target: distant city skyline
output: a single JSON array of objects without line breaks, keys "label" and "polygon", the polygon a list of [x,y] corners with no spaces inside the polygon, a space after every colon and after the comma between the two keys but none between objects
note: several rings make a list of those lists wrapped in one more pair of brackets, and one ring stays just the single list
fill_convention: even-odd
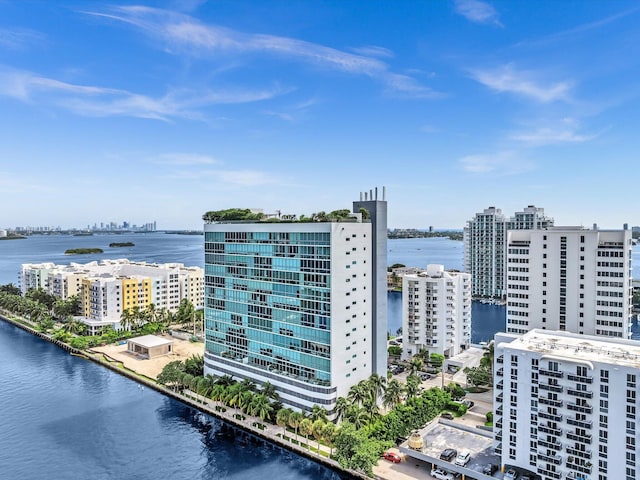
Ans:
[{"label": "distant city skyline", "polygon": [[153,218],[162,229],[202,229],[201,215],[209,210],[237,207],[310,215],[321,206],[326,211],[349,207],[358,192],[373,185],[387,186],[389,228],[459,229],[478,212],[492,205],[510,214],[535,203],[559,224],[617,228],[640,224],[636,205],[640,171],[637,167],[640,89],[635,80],[640,72],[640,5],[634,1],[597,2],[540,0],[536,2],[465,0],[394,3],[161,0],[145,4],[28,0],[0,3],[0,192],[6,205],[0,217],[0,229],[24,225],[60,225],[63,229],[91,225],[107,211],[112,218]]}]

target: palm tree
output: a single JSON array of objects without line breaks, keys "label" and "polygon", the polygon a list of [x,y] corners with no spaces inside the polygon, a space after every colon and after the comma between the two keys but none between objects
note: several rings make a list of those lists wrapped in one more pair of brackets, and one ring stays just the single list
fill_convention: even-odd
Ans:
[{"label": "palm tree", "polygon": [[305,436],[306,441],[307,445],[307,448],[310,449],[309,441],[308,440],[308,436],[312,433],[313,429],[313,422],[308,418],[303,418],[300,423],[299,427],[300,429],[300,433]]},{"label": "palm tree", "polygon": [[376,402],[372,399],[367,399],[363,404],[363,408],[367,413],[371,421],[375,420],[380,414],[379,409]]},{"label": "palm tree", "polygon": [[223,375],[216,380],[216,383],[219,384],[226,386],[230,386],[236,383],[232,376],[228,375]]},{"label": "palm tree", "polygon": [[420,385],[420,378],[416,375],[412,373],[407,377],[406,384],[406,394],[407,398],[412,398],[418,395]]},{"label": "palm tree", "polygon": [[370,392],[367,383],[363,380],[352,386],[349,392],[347,398],[354,404],[360,406],[364,400],[370,396]]},{"label": "palm tree", "polygon": [[324,427],[323,434],[323,439],[326,444],[330,447],[330,458],[333,453],[333,448],[336,436],[337,436],[337,427],[332,422],[327,422]]},{"label": "palm tree", "polygon": [[131,330],[133,323],[134,322],[132,313],[130,309],[126,309],[122,311],[120,320],[120,324],[123,329],[127,330]]},{"label": "palm tree", "polygon": [[227,394],[225,398],[225,403],[231,407],[240,407],[242,400],[242,396],[244,391],[240,383],[235,383],[227,388]]},{"label": "palm tree", "polygon": [[354,426],[358,429],[365,427],[370,421],[370,417],[366,409],[362,408],[355,408],[350,418],[350,419]]},{"label": "palm tree", "polygon": [[334,411],[335,415],[335,421],[338,422],[344,417],[351,403],[344,397],[338,397],[336,403]]},{"label": "palm tree", "polygon": [[381,398],[384,393],[385,389],[387,383],[386,378],[381,376],[374,372],[369,378],[368,382],[373,393],[373,395],[377,402],[378,399]]},{"label": "palm tree", "polygon": [[310,417],[312,421],[315,421],[319,419],[325,421],[326,423],[327,417],[327,413],[326,409],[316,404],[312,407],[312,411],[311,412]]},{"label": "palm tree", "polygon": [[224,385],[220,383],[215,383],[212,388],[210,395],[211,399],[217,402],[222,402],[226,395],[226,391],[227,387]]},{"label": "palm tree", "polygon": [[282,408],[277,412],[276,419],[276,424],[283,427],[283,438],[287,438],[286,435],[286,428],[289,424],[289,419],[293,411],[289,408]]},{"label": "palm tree", "polygon": [[404,388],[402,384],[396,379],[392,379],[388,384],[383,397],[383,405],[387,408],[393,408],[401,403],[404,393]]},{"label": "palm tree", "polygon": [[409,366],[410,374],[414,374],[422,369],[424,365],[422,359],[417,356],[414,356],[409,363]]},{"label": "palm tree", "polygon": [[273,411],[273,408],[267,396],[263,394],[254,395],[249,407],[249,413],[254,416],[257,416],[263,421],[270,416]]},{"label": "palm tree", "polygon": [[294,411],[290,414],[289,419],[289,426],[295,430],[296,439],[296,443],[298,440],[298,429],[304,417],[301,412]]},{"label": "palm tree", "polygon": [[276,401],[280,398],[276,390],[275,386],[268,381],[262,385],[261,391],[266,397]]},{"label": "palm tree", "polygon": [[256,391],[256,385],[253,381],[248,378],[244,378],[241,383],[242,384],[244,389],[250,391]]},{"label": "palm tree", "polygon": [[320,441],[323,437],[324,428],[326,423],[323,419],[317,418],[312,424],[312,436],[316,439],[317,443],[317,452],[320,456]]}]

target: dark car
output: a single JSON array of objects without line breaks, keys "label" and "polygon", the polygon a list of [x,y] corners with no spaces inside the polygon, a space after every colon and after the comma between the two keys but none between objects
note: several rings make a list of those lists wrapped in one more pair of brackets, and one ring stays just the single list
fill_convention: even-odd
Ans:
[{"label": "dark car", "polygon": [[458,454],[457,450],[450,448],[446,448],[440,455],[440,459],[447,461],[452,461],[457,455]]},{"label": "dark car", "polygon": [[433,376],[427,373],[421,372],[419,375],[420,379],[423,381],[429,380]]},{"label": "dark car", "polygon": [[475,404],[473,401],[465,399],[464,398],[461,402],[462,404],[466,406],[468,410],[472,408]]},{"label": "dark car", "polygon": [[454,415],[449,412],[443,412],[441,415],[441,417],[449,420],[454,420]]},{"label": "dark car", "polygon": [[484,466],[482,471],[483,473],[484,474],[492,476],[498,469],[498,465],[489,463]]}]

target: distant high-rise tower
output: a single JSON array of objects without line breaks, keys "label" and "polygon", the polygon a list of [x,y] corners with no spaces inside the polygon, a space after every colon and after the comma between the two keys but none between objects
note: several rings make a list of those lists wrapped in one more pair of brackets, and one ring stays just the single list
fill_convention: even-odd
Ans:
[{"label": "distant high-rise tower", "polygon": [[472,295],[476,297],[503,297],[505,293],[505,243],[508,230],[535,229],[543,229],[553,225],[553,219],[544,215],[544,209],[530,205],[521,212],[516,212],[514,216],[507,220],[499,209],[492,206],[477,214],[469,221],[464,229],[464,267],[466,272],[472,275]]}]

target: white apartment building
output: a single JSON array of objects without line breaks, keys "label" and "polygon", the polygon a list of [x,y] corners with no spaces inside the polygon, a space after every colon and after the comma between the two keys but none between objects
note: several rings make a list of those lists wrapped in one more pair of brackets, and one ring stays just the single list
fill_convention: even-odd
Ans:
[{"label": "white apartment building", "polygon": [[21,268],[20,287],[23,295],[31,288],[43,288],[49,293],[64,300],[73,295],[78,295],[85,322],[93,331],[106,325],[111,325],[115,328],[120,328],[119,322],[123,311],[135,307],[143,309],[152,304],[158,309],[165,309],[171,312],[176,312],[182,298],[188,298],[196,308],[202,308],[204,304],[204,269],[197,267],[186,267],[180,263],[154,264],[118,259],[89,262],[85,264],[56,265],[52,263],[34,264],[23,264]]},{"label": "white apartment building", "polygon": [[492,206],[477,214],[472,220],[468,221],[463,233],[464,251],[464,267],[466,272],[472,274],[472,296],[477,297],[497,297],[502,298],[505,294],[505,272],[506,236],[508,230],[527,229],[542,229],[553,225],[553,219],[544,215],[544,209],[530,205],[521,212],[517,212],[510,219],[506,219],[501,210]]},{"label": "white apartment building", "polygon": [[541,476],[542,480],[574,479],[633,480],[640,478],[638,445],[640,441],[640,406],[638,388],[640,377],[640,342],[622,339],[604,339],[600,337],[563,332],[535,329],[521,336],[513,334],[496,334],[495,341],[494,433],[497,445],[496,451],[501,457],[503,468],[514,467],[522,473],[531,472]]},{"label": "white apartment building", "polygon": [[[374,316],[376,300],[373,285],[377,280],[372,258],[376,251],[372,230],[376,227],[371,214],[371,221],[363,220],[358,212],[353,217],[342,221],[314,222],[230,222],[205,224],[205,373],[232,376],[239,379],[247,378],[260,385],[270,382],[277,390],[282,403],[297,410],[309,411],[317,404],[332,412],[338,397],[347,395],[350,387],[374,373],[378,364],[383,364],[386,372],[386,311]],[[386,295],[386,267],[382,265],[382,294]],[[376,219],[385,222],[382,232],[386,232],[386,221],[380,213]],[[376,351],[377,344],[384,344],[384,350]]]},{"label": "white apartment building", "polygon": [[631,230],[600,230],[595,226],[592,230],[581,227],[553,227],[543,230],[512,230],[507,233],[507,332],[522,334],[533,328],[553,330],[564,330],[576,333],[610,337],[629,338],[631,334],[632,294],[631,259]]},{"label": "white apartment building", "polygon": [[449,359],[469,347],[471,335],[471,274],[444,270],[444,265],[429,265],[418,273],[403,275],[403,300],[402,317],[403,347],[402,359],[407,359],[418,353],[421,349],[425,349],[430,353],[442,354]]}]

